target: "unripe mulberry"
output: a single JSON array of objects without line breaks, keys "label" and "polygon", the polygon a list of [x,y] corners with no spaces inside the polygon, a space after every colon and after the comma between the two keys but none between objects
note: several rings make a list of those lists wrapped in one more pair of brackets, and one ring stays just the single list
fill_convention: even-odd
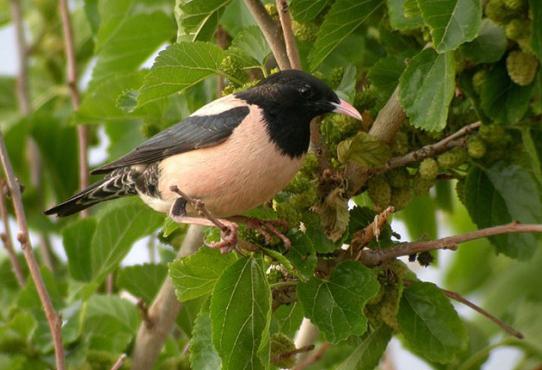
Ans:
[{"label": "unripe mulberry", "polygon": [[482,70],[479,70],[473,75],[472,80],[473,87],[476,92],[476,93],[480,94],[483,85],[487,79],[487,71],[484,69],[480,69]]},{"label": "unripe mulberry", "polygon": [[470,157],[477,159],[484,157],[487,151],[486,145],[485,144],[480,138],[476,137],[470,139],[467,144],[467,150]]},{"label": "unripe mulberry", "polygon": [[527,0],[504,0],[504,4],[508,9],[516,11],[520,11],[526,9],[528,5],[527,2]]},{"label": "unripe mulberry", "polygon": [[391,196],[391,188],[384,176],[378,176],[371,178],[368,182],[368,194],[371,200],[377,209],[384,209],[390,204]]},{"label": "unripe mulberry", "polygon": [[328,81],[329,81],[329,85],[333,88],[335,88],[341,83],[344,72],[344,68],[342,67],[335,67],[331,72]]},{"label": "unripe mulberry", "polygon": [[265,4],[265,8],[267,12],[274,20],[278,20],[278,11],[276,5],[273,3],[269,3],[271,4]]},{"label": "unripe mulberry", "polygon": [[419,169],[419,173],[422,178],[431,180],[436,178],[437,177],[439,168],[438,167],[437,161],[432,158],[425,158],[420,164]]},{"label": "unripe mulberry", "polygon": [[530,21],[526,19],[515,18],[508,23],[505,27],[505,33],[507,38],[513,40],[517,41],[529,37],[530,30],[531,26]]},{"label": "unripe mulberry", "polygon": [[466,153],[464,149],[459,147],[453,149],[438,156],[438,162],[439,166],[443,169],[451,169],[456,167],[460,165],[466,161],[467,157]]},{"label": "unripe mulberry", "polygon": [[412,198],[413,192],[410,187],[405,187],[401,188],[394,188],[391,196],[390,203],[395,209],[395,210],[399,210],[405,208],[408,204]]},{"label": "unripe mulberry", "polygon": [[485,12],[486,16],[495,22],[499,24],[505,24],[509,20],[515,16],[505,5],[503,0],[489,0],[485,8]]},{"label": "unripe mulberry", "polygon": [[536,57],[530,54],[520,51],[513,51],[507,56],[506,63],[508,74],[513,82],[521,86],[526,86],[531,84],[536,74],[538,67],[538,61]]},{"label": "unripe mulberry", "polygon": [[303,23],[294,21],[292,27],[295,36],[301,41],[306,42],[310,42],[315,40],[318,29],[317,25],[313,23]]},{"label": "unripe mulberry", "polygon": [[238,60],[230,55],[227,55],[221,62],[219,69],[229,76],[233,77],[238,80],[242,82],[246,80],[247,76],[241,65]]}]

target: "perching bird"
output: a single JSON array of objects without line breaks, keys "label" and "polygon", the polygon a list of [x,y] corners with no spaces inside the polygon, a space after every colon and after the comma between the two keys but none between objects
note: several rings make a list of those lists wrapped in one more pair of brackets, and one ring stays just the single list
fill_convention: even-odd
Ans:
[{"label": "perching bird", "polygon": [[173,190],[171,186],[176,186],[185,194],[204,203],[206,208],[215,216],[223,218],[241,214],[269,200],[289,183],[301,166],[303,158],[309,148],[310,134],[310,121],[316,117],[332,111],[361,119],[361,115],[354,107],[339,98],[325,83],[306,73],[295,70],[286,70],[269,76],[253,88],[218,99],[206,105],[181,122],[157,134],[121,158],[94,170],[93,174],[107,174],[104,178],[62,203],[46,211],[48,215],[68,216],[101,202],[129,195],[138,195],[150,207],[160,212],[168,213],[179,222],[191,223],[198,214],[194,207]]}]

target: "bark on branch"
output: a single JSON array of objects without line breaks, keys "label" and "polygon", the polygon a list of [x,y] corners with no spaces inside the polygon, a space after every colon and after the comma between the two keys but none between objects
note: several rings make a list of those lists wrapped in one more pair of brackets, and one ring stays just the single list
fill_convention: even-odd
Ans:
[{"label": "bark on branch", "polygon": [[299,53],[296,43],[292,28],[292,21],[291,19],[287,1],[285,0],[276,0],[276,5],[283,33],[284,41],[289,62],[290,68],[302,70]]},{"label": "bark on branch", "polygon": [[[133,354],[133,365],[132,370],[147,370],[152,368],[160,352],[167,337],[171,332],[176,318],[181,308],[181,304],[176,297],[173,285],[169,277],[167,277],[152,305],[148,308],[148,319],[140,325],[135,342]],[[202,227],[191,225],[189,228],[177,255],[178,259],[194,253],[203,243]]]},{"label": "bark on branch", "polygon": [[516,222],[508,224],[491,227],[478,230],[459,235],[452,236],[430,241],[404,243],[392,248],[375,250],[366,249],[360,252],[358,260],[367,266],[376,266],[393,259],[402,256],[406,256],[418,253],[423,252],[441,249],[454,249],[461,243],[491,236],[512,233],[542,233],[542,224],[520,224]]},{"label": "bark on branch", "polygon": [[3,136],[0,132],[0,159],[8,185],[19,230],[18,237],[25,258],[29,268],[31,277],[35,285],[36,289],[47,319],[53,342],[55,353],[55,357],[57,370],[64,370],[64,352],[62,344],[61,329],[62,321],[53,306],[34,255],[32,250],[27,223],[19,186],[14,173],[13,168],[8,156]]},{"label": "bark on branch", "polygon": [[[67,0],[59,0],[59,9],[61,17],[64,37],[64,46],[67,63],[67,80],[73,109],[75,111],[79,109],[81,99],[77,84],[77,65],[74,44],[74,39]],[[89,183],[88,152],[88,130],[86,126],[81,124],[77,126],[77,132],[79,147],[79,177],[80,189],[82,190],[88,187]],[[82,215],[88,214],[83,210]]]}]

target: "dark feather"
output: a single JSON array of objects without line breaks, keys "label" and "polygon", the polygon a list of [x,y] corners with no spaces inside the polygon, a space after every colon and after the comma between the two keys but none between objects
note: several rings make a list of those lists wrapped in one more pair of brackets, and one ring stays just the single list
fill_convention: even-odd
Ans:
[{"label": "dark feather", "polygon": [[147,164],[159,161],[169,156],[189,151],[195,149],[217,145],[227,139],[233,131],[248,114],[250,109],[246,106],[239,106],[215,115],[203,116],[191,116],[187,118],[180,123],[170,127],[151,138],[126,155],[117,160],[96,169],[92,171],[93,174],[106,173],[118,168],[141,164]]}]

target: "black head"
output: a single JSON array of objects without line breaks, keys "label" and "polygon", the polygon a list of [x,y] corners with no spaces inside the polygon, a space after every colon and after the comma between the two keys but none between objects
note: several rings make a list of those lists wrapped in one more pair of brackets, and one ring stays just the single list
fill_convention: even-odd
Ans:
[{"label": "black head", "polygon": [[282,152],[292,157],[299,157],[308,150],[310,135],[310,121],[318,116],[335,111],[353,116],[359,119],[359,113],[347,103],[338,98],[335,92],[322,81],[307,73],[297,70],[286,70],[274,74],[265,79],[253,88],[236,94],[237,97],[245,100],[250,104],[255,104],[262,108],[271,140],[276,143]]}]

